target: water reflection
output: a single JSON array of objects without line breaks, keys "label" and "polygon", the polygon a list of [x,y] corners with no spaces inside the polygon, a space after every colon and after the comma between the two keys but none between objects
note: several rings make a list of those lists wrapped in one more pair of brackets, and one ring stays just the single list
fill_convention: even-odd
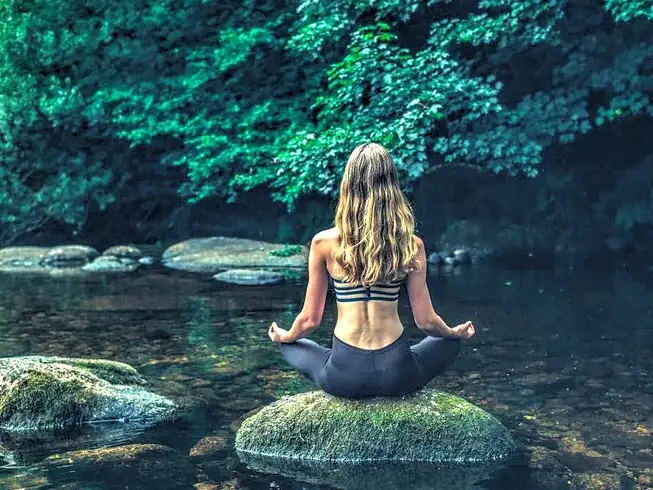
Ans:
[{"label": "water reflection", "polygon": [[[252,287],[223,286],[208,278],[154,270],[130,276],[71,278],[0,276],[0,356],[35,354],[106,358],[131,363],[149,380],[154,391],[176,398],[184,407],[177,419],[145,431],[125,427],[112,433],[91,432],[89,428],[18,441],[5,434],[0,440],[8,463],[0,474],[1,488],[111,488],[110,470],[93,475],[102,481],[91,482],[72,466],[46,470],[38,465],[46,456],[76,449],[146,443],[172,448],[198,470],[195,476],[228,488],[344,488],[380,488],[381,482],[407,488],[438,488],[438,472],[433,468],[395,468],[393,478],[378,468],[371,472],[339,470],[303,474],[296,464],[285,477],[258,473],[239,461],[231,449],[235,430],[248,413],[281,395],[313,389],[311,384],[285,367],[275,346],[264,335],[271,320],[288,327],[302,303],[303,285]],[[477,337],[468,344],[451,370],[434,381],[432,386],[464,397],[502,419],[525,450],[523,458],[490,475],[459,475],[445,481],[442,488],[478,488],[512,490],[531,488],[554,489],[570,481],[579,488],[640,488],[653,486],[652,430],[653,426],[653,286],[646,274],[635,277],[626,271],[573,273],[501,271],[473,268],[456,275],[433,275],[429,280],[437,309],[451,323],[470,318],[480,327]],[[317,341],[329,343],[336,308],[330,297],[323,327],[314,332]],[[221,450],[193,457],[193,446],[209,436],[225,441]],[[399,312],[408,326],[412,315],[404,296]],[[413,327],[407,327],[415,342],[422,335]]]},{"label": "water reflection", "polygon": [[463,467],[456,465],[447,466],[430,464],[397,462],[391,463],[385,462],[361,464],[319,464],[303,461],[274,460],[274,458],[259,459],[250,455],[240,454],[240,458],[251,468],[264,473],[278,473],[285,477],[308,483],[324,485],[341,490],[394,490],[404,488],[414,490],[470,490],[478,488],[478,483],[490,477],[491,473],[499,471],[496,466],[488,467],[471,465]]}]

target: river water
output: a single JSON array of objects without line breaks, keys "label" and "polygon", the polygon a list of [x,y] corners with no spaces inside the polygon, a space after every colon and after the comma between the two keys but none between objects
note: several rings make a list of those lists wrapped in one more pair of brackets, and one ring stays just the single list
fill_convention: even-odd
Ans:
[{"label": "river water", "polygon": [[[152,390],[176,399],[184,408],[174,420],[152,428],[116,427],[104,432],[87,428],[39,437],[11,451],[6,449],[0,476],[0,488],[60,488],[71,489],[140,488],[194,488],[173,463],[152,475],[145,466],[131,473],[100,466],[92,472],[70,463],[44,467],[41,463],[46,456],[76,449],[146,443],[166,446],[186,462],[182,466],[198,489],[279,489],[354,488],[361,483],[327,481],[306,483],[281,475],[261,474],[241,464],[233,450],[234,433],[245,414],[285,394],[312,389],[310,383],[286,368],[275,346],[269,342],[265,333],[272,319],[287,328],[303,303],[303,282],[263,287],[239,287],[220,284],[209,278],[153,268],[126,276],[46,277],[0,275],[0,357],[36,354],[110,359],[133,364],[150,383]],[[497,416],[509,429],[523,450],[515,460],[465,488],[505,490],[576,488],[599,489],[653,489],[653,273],[632,274],[623,268],[597,271],[519,271],[471,268],[452,274],[431,274],[429,282],[436,309],[451,324],[471,318],[477,326],[477,337],[468,342],[452,368],[432,383],[433,387],[460,395]],[[336,308],[330,294],[323,323],[313,338],[328,344]],[[422,334],[412,325],[409,305],[403,293],[400,305],[401,316],[415,342]]]}]

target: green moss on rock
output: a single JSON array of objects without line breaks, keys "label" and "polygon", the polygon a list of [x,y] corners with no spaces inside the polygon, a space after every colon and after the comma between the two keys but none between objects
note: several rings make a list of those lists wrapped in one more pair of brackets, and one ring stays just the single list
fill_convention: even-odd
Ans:
[{"label": "green moss on rock", "polygon": [[514,443],[506,428],[492,415],[456,396],[431,390],[423,390],[413,395],[399,398],[382,398],[360,401],[354,401],[333,397],[325,393],[316,391],[283,398],[267,406],[243,422],[237,433],[236,448],[242,454],[280,458],[340,462],[386,461],[404,461],[450,463],[499,461],[506,458],[514,451]]},{"label": "green moss on rock", "polygon": [[147,384],[141,376],[132,366],[124,363],[114,361],[98,359],[68,358],[60,357],[31,356],[31,359],[36,360],[41,363],[53,363],[66,364],[73,367],[84,369],[96,376],[113,384],[127,385],[136,384]]},{"label": "green moss on rock", "polygon": [[0,358],[0,429],[18,431],[65,427],[77,425],[87,422],[96,422],[114,420],[136,420],[146,422],[156,422],[166,418],[175,410],[174,402],[143,389],[144,379],[130,366],[116,362],[99,360],[33,356]]},{"label": "green moss on rock", "polygon": [[[32,370],[28,370],[11,387],[0,400],[0,421],[8,422],[12,425],[30,427],[48,426],[48,419],[55,413],[69,421],[71,425],[77,425],[87,418],[94,407],[94,397],[87,384],[80,379],[62,379],[54,373]],[[48,406],[47,410],[41,409]]]}]

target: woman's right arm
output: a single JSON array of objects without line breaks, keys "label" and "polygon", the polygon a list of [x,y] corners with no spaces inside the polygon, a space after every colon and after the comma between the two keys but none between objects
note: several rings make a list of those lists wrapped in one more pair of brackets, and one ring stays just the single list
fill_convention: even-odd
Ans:
[{"label": "woman's right arm", "polygon": [[417,269],[409,273],[407,279],[407,289],[412,310],[415,322],[419,329],[430,335],[443,337],[460,338],[469,338],[474,334],[473,325],[469,322],[459,325],[452,329],[446,323],[436,312],[433,307],[426,279],[427,265],[426,255],[423,241],[415,235],[414,239],[418,249],[417,259],[418,263]]}]

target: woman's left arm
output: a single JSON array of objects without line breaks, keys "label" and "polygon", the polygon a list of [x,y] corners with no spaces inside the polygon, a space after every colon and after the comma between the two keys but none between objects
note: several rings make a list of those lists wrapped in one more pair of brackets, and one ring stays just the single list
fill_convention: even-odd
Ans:
[{"label": "woman's left arm", "polygon": [[322,319],[328,286],[328,275],[323,241],[319,233],[312,238],[308,261],[308,284],[303,308],[294,321],[288,332],[273,323],[268,332],[271,339],[276,342],[289,343],[309,335],[314,329],[318,327]]}]

